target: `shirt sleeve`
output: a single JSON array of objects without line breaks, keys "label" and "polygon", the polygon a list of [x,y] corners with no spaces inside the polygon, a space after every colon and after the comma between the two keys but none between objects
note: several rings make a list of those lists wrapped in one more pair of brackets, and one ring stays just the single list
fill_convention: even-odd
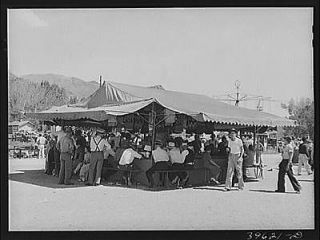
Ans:
[{"label": "shirt sleeve", "polygon": [[106,150],[110,150],[111,149],[111,145],[109,143],[105,138],[104,141],[104,145],[106,149]]},{"label": "shirt sleeve", "polygon": [[287,150],[288,148],[288,152],[293,152],[293,147],[290,145],[289,144]]},{"label": "shirt sleeve", "polygon": [[59,140],[56,145],[56,147],[58,150],[59,152],[60,150],[60,140]]},{"label": "shirt sleeve", "polygon": [[74,144],[74,142],[71,138],[69,145],[71,151],[73,151],[75,147]]},{"label": "shirt sleeve", "polygon": [[141,155],[135,151],[133,150],[132,149],[132,153],[135,158],[139,158],[139,159],[143,156]]},{"label": "shirt sleeve", "polygon": [[186,156],[190,153],[189,152],[188,150],[184,150],[181,154],[182,154],[183,161],[185,161]]},{"label": "shirt sleeve", "polygon": [[115,154],[115,153],[111,147],[110,149],[108,149],[109,154],[113,156],[114,158]]}]

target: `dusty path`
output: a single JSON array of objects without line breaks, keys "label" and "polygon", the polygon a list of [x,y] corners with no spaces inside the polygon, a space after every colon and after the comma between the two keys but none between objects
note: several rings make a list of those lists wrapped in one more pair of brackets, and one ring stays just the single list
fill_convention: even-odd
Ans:
[{"label": "dusty path", "polygon": [[265,155],[265,178],[257,182],[247,182],[244,191],[221,192],[224,186],[191,188],[180,190],[156,192],[110,186],[87,187],[79,185],[63,188],[56,184],[56,178],[45,175],[39,170],[43,169],[43,161],[35,159],[9,159],[9,166],[9,193],[9,230],[16,230],[133,230],[137,229],[142,230],[153,229],[157,230],[186,229],[220,230],[231,229],[237,230],[246,229],[314,229],[314,218],[313,175],[307,176],[305,172],[299,178],[303,188],[301,194],[295,194],[288,180],[286,185],[288,193],[274,193],[278,170],[266,171],[271,168],[275,168],[280,159],[278,155]]}]

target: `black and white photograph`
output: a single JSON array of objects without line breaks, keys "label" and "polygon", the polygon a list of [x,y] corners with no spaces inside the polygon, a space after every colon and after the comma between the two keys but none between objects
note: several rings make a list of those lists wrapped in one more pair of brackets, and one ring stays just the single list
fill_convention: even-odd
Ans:
[{"label": "black and white photograph", "polygon": [[[310,7],[185,7],[159,8],[45,8],[7,8],[8,97],[8,231],[71,231],[202,230],[244,230],[261,231],[270,229],[292,231],[292,238],[274,234],[261,239],[304,239],[299,230],[315,230],[315,165],[319,166],[315,155],[314,60],[313,37],[314,9]],[[247,239],[258,239],[256,234],[248,232]]]}]

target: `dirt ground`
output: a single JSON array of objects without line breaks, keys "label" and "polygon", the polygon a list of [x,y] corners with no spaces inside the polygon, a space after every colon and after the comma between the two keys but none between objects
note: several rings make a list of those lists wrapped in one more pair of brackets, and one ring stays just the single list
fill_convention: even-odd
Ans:
[{"label": "dirt ground", "polygon": [[[265,165],[264,170],[264,180],[245,182],[245,191],[238,191],[222,192],[224,185],[195,187],[178,190],[154,191],[105,185],[95,186],[85,186],[79,183],[71,186],[62,186],[57,184],[57,178],[43,174],[44,159],[9,159],[9,230],[18,231],[30,231],[89,230],[238,230],[293,229],[314,229],[314,189],[313,174],[309,175],[303,170],[302,175],[297,177],[302,186],[301,194],[296,194],[286,177],[286,193],[273,193],[276,188],[278,171],[277,166],[280,160],[280,154],[268,154],[263,156]],[[295,173],[298,166],[294,166]],[[251,169],[249,174],[253,175]]]}]

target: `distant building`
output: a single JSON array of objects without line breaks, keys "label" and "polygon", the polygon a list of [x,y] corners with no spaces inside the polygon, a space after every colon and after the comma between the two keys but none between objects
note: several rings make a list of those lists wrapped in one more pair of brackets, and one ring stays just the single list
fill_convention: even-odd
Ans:
[{"label": "distant building", "polygon": [[11,134],[12,134],[19,131],[32,131],[36,130],[36,125],[29,121],[13,121],[15,122],[10,122],[8,125],[8,133]]}]

